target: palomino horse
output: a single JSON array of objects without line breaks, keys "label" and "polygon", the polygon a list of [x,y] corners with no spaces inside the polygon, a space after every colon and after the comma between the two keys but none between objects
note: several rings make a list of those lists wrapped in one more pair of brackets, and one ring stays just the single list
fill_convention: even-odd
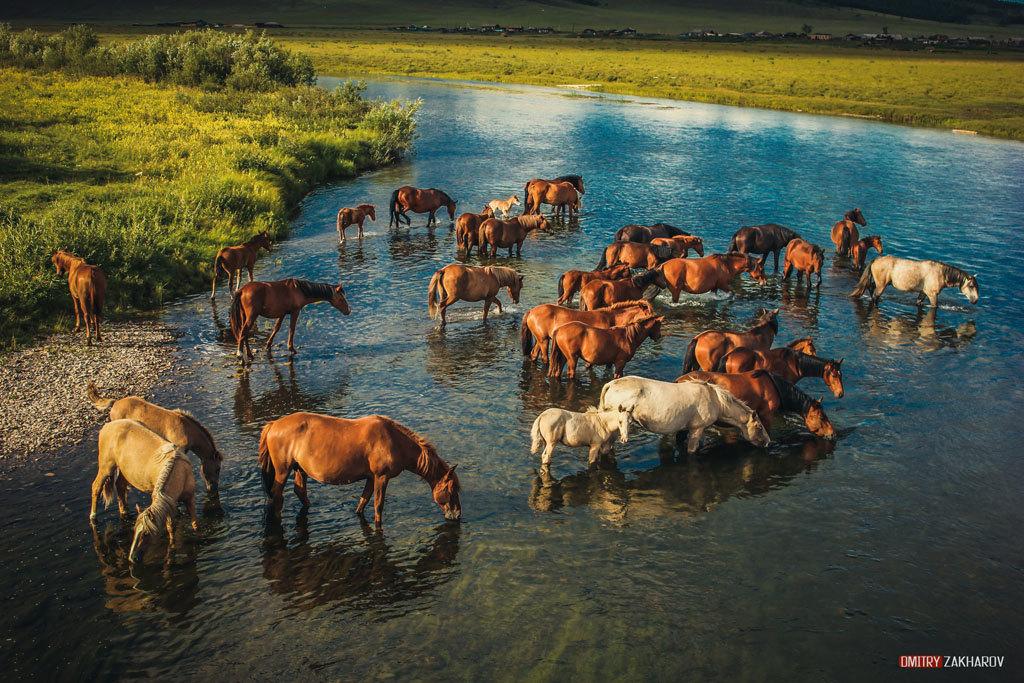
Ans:
[{"label": "palomino horse", "polygon": [[248,272],[248,282],[253,281],[253,270],[260,247],[270,252],[272,246],[267,230],[257,234],[241,245],[222,248],[216,256],[214,266],[215,271],[211,291],[211,299],[215,298],[216,283],[220,273],[224,272],[228,274],[228,282],[229,294],[233,294],[236,287],[240,287],[241,272],[243,268]]},{"label": "palomino horse", "polygon": [[389,205],[390,209],[389,228],[393,224],[398,227],[403,219],[408,226],[412,223],[407,214],[408,210],[418,213],[429,213],[427,227],[436,222],[435,212],[442,208],[446,208],[449,214],[449,220],[454,221],[457,201],[451,199],[445,192],[434,188],[423,190],[409,186],[403,186],[393,192]]},{"label": "palomino horse", "polygon": [[530,214],[541,214],[541,204],[552,204],[552,215],[556,217],[563,215],[568,207],[569,218],[579,212],[580,204],[579,194],[571,182],[559,182],[545,183],[533,183],[530,187],[530,194],[528,198],[528,206],[534,207]]},{"label": "palomino horse", "polygon": [[533,308],[524,315],[521,326],[521,345],[523,356],[529,355],[533,361],[539,356],[545,364],[549,362],[548,349],[548,342],[557,327],[572,321],[579,321],[594,327],[604,327],[623,326],[653,314],[653,308],[647,300],[639,299],[612,304],[608,307],[589,311],[581,311],[554,304],[543,304]]},{"label": "palomino horse", "polygon": [[294,489],[304,508],[311,505],[306,490],[308,477],[326,484],[342,485],[365,480],[365,486],[355,511],[360,517],[373,494],[376,526],[381,526],[388,481],[407,469],[417,474],[431,486],[433,498],[448,520],[457,520],[461,517],[460,484],[454,467],[449,467],[430,443],[408,428],[386,417],[374,415],[351,420],[303,412],[297,412],[267,423],[260,434],[258,464],[261,471],[264,489],[278,515],[282,510],[284,487],[291,472],[295,470]]},{"label": "palomino horse", "polygon": [[516,256],[521,256],[521,247],[528,233],[534,230],[548,230],[548,220],[542,215],[517,216],[509,220],[501,220],[494,218],[489,218],[480,223],[478,230],[479,253],[482,257],[490,244],[490,258],[496,258],[498,248],[508,248],[510,258],[513,248],[516,247]]},{"label": "palomino horse", "polygon": [[737,347],[745,347],[761,351],[768,351],[778,331],[778,308],[771,311],[763,309],[756,325],[746,332],[736,333],[717,330],[705,330],[694,337],[688,345],[684,359],[683,372],[687,373],[699,369],[710,371],[716,367],[722,356]]},{"label": "palomino horse", "polygon": [[880,255],[884,253],[880,236],[870,236],[861,239],[853,244],[850,250],[850,256],[856,269],[863,270],[868,250],[874,248]]},{"label": "palomino horse", "polygon": [[783,280],[787,279],[795,268],[798,283],[805,274],[809,286],[812,272],[817,274],[817,284],[819,288],[822,280],[821,272],[824,264],[824,252],[822,247],[798,238],[791,241],[787,247],[784,261]]},{"label": "palomino horse", "polygon": [[778,273],[779,252],[789,244],[789,242],[800,237],[796,232],[786,227],[772,223],[762,225],[743,227],[734,234],[730,244],[729,251],[737,251],[741,253],[753,253],[762,255],[760,262],[763,267],[770,252],[774,255],[774,270]]},{"label": "palomino horse", "polygon": [[591,326],[581,322],[569,322],[555,329],[552,336],[551,357],[548,375],[560,378],[563,366],[568,363],[568,376],[571,380],[576,374],[576,366],[580,358],[586,361],[588,369],[595,365],[614,365],[614,378],[621,377],[624,366],[635,354],[642,342],[649,337],[657,342],[661,337],[661,327],[664,317],[649,316],[620,327],[603,328]]},{"label": "palomino horse", "polygon": [[513,205],[520,205],[520,200],[515,194],[504,200],[493,200],[488,203],[488,208],[495,214],[499,211],[507,218]]},{"label": "palomino horse", "polygon": [[686,383],[691,381],[708,382],[720,386],[755,410],[763,424],[767,427],[771,425],[775,414],[780,411],[799,413],[803,418],[806,426],[812,433],[823,438],[832,439],[836,438],[836,433],[822,406],[821,400],[813,400],[791,383],[765,370],[756,370],[751,372],[732,374],[708,372],[692,372],[679,377],[675,382]]},{"label": "palomino horse", "polygon": [[804,341],[798,340],[788,346],[763,351],[742,347],[736,348],[722,356],[715,368],[715,372],[724,373],[741,373],[760,369],[767,370],[794,384],[804,377],[817,377],[822,379],[836,398],[842,398],[844,394],[841,365],[843,361],[820,358],[812,354],[796,351],[791,347]]},{"label": "palomino horse", "polygon": [[472,302],[484,300],[483,319],[485,322],[491,303],[497,305],[500,314],[503,306],[496,296],[501,287],[506,287],[513,302],[517,304],[524,279],[512,268],[495,266],[475,267],[451,264],[437,271],[430,281],[428,292],[428,309],[432,319],[440,312],[441,328],[447,324],[446,313],[447,308],[459,300]]},{"label": "palomino horse", "polygon": [[689,235],[681,235],[669,238],[656,237],[650,241],[650,245],[654,248],[667,248],[671,250],[672,257],[685,258],[689,249],[694,249],[699,256],[703,257],[705,253],[702,238],[697,236]]},{"label": "palomino horse", "polygon": [[941,290],[947,287],[957,287],[968,299],[971,304],[976,304],[979,294],[977,276],[969,274],[957,267],[941,262],[928,260],[920,261],[900,258],[889,255],[876,258],[864,272],[850,297],[859,297],[866,291],[873,295],[871,300],[876,303],[887,286],[891,284],[897,289],[910,292],[918,292],[917,305],[921,305],[927,295],[933,308],[937,305],[937,297]]},{"label": "palomino horse", "polygon": [[469,213],[465,213],[460,215],[456,221],[456,232],[455,236],[457,249],[460,249],[466,252],[467,256],[470,254],[473,247],[478,245],[478,236],[479,226],[486,220],[495,216],[493,212],[488,206],[481,214]]},{"label": "palomino horse", "polygon": [[568,182],[572,184],[574,188],[581,196],[585,194],[585,190],[582,175],[565,175],[551,180],[547,180],[536,178],[527,181],[524,187],[524,214],[540,213],[539,205],[535,205],[531,203],[531,188],[536,184],[543,188],[550,184]]},{"label": "palomino horse", "polygon": [[195,482],[190,461],[183,451],[136,420],[120,419],[105,423],[99,434],[98,472],[92,486],[90,522],[95,522],[98,498],[102,494],[105,506],[109,506],[116,495],[121,516],[127,514],[127,488],[131,486],[142,492],[152,492],[152,504],[144,511],[140,511],[135,523],[133,540],[129,554],[129,561],[134,562],[141,558],[146,546],[159,531],[161,525],[165,524],[173,547],[175,538],[174,525],[178,502],[185,502],[194,531],[199,532],[195,501]]},{"label": "palomino horse", "polygon": [[558,298],[555,303],[564,305],[570,303],[575,293],[585,284],[593,280],[615,280],[628,278],[632,274],[628,265],[619,265],[601,270],[589,271],[570,270],[563,274],[559,280],[558,289]]},{"label": "palomino horse", "polygon": [[619,302],[635,300],[644,298],[644,293],[647,288],[653,286],[659,289],[665,288],[668,284],[660,270],[655,269],[627,279],[617,280],[593,280],[580,288],[579,309],[585,311],[606,307]]},{"label": "palomino horse", "polygon": [[706,382],[669,383],[633,376],[612,380],[602,388],[599,407],[600,411],[623,409],[631,412],[634,421],[648,431],[661,434],[676,434],[678,439],[680,431],[688,431],[687,452],[690,456],[696,453],[703,431],[718,421],[738,427],[746,440],[758,446],[766,446],[771,442],[768,433],[755,411],[724,389]]},{"label": "palomino horse", "polygon": [[90,381],[86,389],[87,396],[94,407],[101,411],[109,411],[110,420],[134,419],[184,451],[191,451],[199,458],[201,466],[200,471],[209,491],[214,492],[218,489],[223,456],[217,447],[213,435],[190,413],[183,410],[168,410],[138,397],[128,397],[117,400],[100,396],[94,383]]},{"label": "palomino horse", "polygon": [[614,241],[626,241],[648,243],[657,238],[671,238],[677,236],[689,236],[690,233],[665,223],[656,223],[650,226],[646,226],[637,224],[632,224],[624,226],[617,231],[614,236]]},{"label": "palomino horse", "polygon": [[99,267],[87,264],[84,260],[65,250],[54,250],[50,258],[55,267],[58,276],[68,272],[68,283],[76,314],[75,332],[79,330],[81,317],[85,320],[87,339],[87,345],[92,345],[91,334],[94,328],[97,342],[102,341],[100,326],[107,283],[105,275]]},{"label": "palomino horse", "polygon": [[757,282],[762,285],[767,281],[762,263],[747,254],[731,253],[727,254],[714,254],[707,257],[691,259],[673,258],[660,265],[658,270],[663,273],[674,302],[678,302],[680,293],[684,291],[693,294],[701,294],[716,291],[732,293],[729,282],[738,275],[746,272]]},{"label": "palomino horse", "polygon": [[371,221],[375,221],[375,205],[365,203],[361,203],[357,207],[351,208],[343,208],[338,212],[337,219],[337,228],[341,241],[346,241],[345,229],[355,223],[358,227],[358,238],[364,238],[363,224],[366,217],[369,217]]},{"label": "palomino horse", "polygon": [[866,221],[860,209],[856,208],[845,213],[843,219],[835,224],[831,231],[831,239],[836,246],[837,254],[843,256],[848,255],[853,244],[859,241],[859,233],[857,225],[866,226]]},{"label": "palomino horse", "polygon": [[673,256],[673,251],[671,247],[664,247],[654,246],[650,244],[633,242],[614,242],[607,246],[603,253],[600,261],[594,270],[601,270],[620,263],[624,263],[632,268],[639,268],[652,269]]},{"label": "palomino horse", "polygon": [[602,412],[590,407],[584,414],[550,407],[538,416],[531,427],[531,453],[536,454],[543,445],[542,463],[545,467],[549,465],[552,452],[558,443],[573,447],[589,446],[589,463],[594,465],[603,454],[610,453],[617,438],[623,443],[627,443],[631,412],[621,408]]},{"label": "palomino horse", "polygon": [[236,354],[242,363],[242,350],[244,345],[249,361],[255,357],[248,341],[255,329],[259,317],[276,318],[276,322],[266,344],[268,353],[285,316],[290,316],[290,326],[287,344],[288,351],[295,354],[294,337],[297,319],[303,307],[312,302],[326,301],[345,315],[349,315],[350,309],[342,286],[296,279],[287,279],[282,281],[268,282],[250,282],[238,290],[233,298],[230,310],[231,329],[237,341]]}]

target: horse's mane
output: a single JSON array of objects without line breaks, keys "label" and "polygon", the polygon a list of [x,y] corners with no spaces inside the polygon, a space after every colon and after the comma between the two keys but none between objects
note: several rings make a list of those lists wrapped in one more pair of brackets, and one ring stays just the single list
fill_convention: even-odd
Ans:
[{"label": "horse's mane", "polygon": [[435,447],[428,441],[407,427],[389,418],[385,418],[390,426],[391,426],[414,442],[420,449],[420,453],[417,459],[417,469],[422,473],[424,478],[429,480],[440,479],[442,475],[434,477],[442,467],[448,466],[439,455]]},{"label": "horse's mane", "polygon": [[880,235],[874,235],[870,236],[864,237],[858,241],[864,245],[868,245],[873,241],[881,239]]},{"label": "horse's mane", "polygon": [[582,176],[578,175],[564,175],[556,178],[551,182],[568,182],[572,183],[575,188],[579,190],[582,183]]},{"label": "horse's mane", "polygon": [[801,352],[795,352],[802,374],[806,376],[821,376],[826,365],[829,361],[826,359]]},{"label": "horse's mane", "polygon": [[291,278],[285,281],[295,285],[307,297],[325,300],[331,300],[335,296],[334,292],[335,286],[328,283],[316,282],[300,279]]},{"label": "horse's mane", "polygon": [[852,221],[855,221],[855,217],[860,213],[859,207],[851,210],[846,211],[844,215],[844,219]]},{"label": "horse's mane", "polygon": [[214,452],[222,460],[223,456],[220,452],[213,436],[205,426],[189,411],[182,409],[173,410],[182,417],[189,421],[203,433],[209,441]]},{"label": "horse's mane", "polygon": [[971,277],[967,272],[955,266],[942,262],[937,261],[945,281],[952,284],[961,285]]},{"label": "horse's mane", "polygon": [[165,461],[153,487],[152,504],[137,517],[136,526],[142,526],[146,533],[157,533],[159,529],[157,521],[158,515],[161,522],[174,512],[176,504],[163,490],[177,460],[186,456],[172,443],[165,443],[156,454],[156,458]]},{"label": "horse's mane", "polygon": [[245,242],[243,246],[250,246],[258,240],[263,236],[263,231],[257,233]]},{"label": "horse's mane", "polygon": [[653,313],[653,306],[649,301],[642,299],[638,300],[634,300],[618,302],[606,307],[609,310],[613,310],[631,307],[640,307],[645,309],[649,313]]},{"label": "horse's mane", "polygon": [[376,206],[368,203],[359,203],[356,208],[361,209],[372,208],[376,208]]},{"label": "horse's mane", "polygon": [[777,224],[773,224],[784,241],[788,242],[801,237],[799,234],[793,230],[787,227]]},{"label": "horse's mane", "polygon": [[672,247],[667,246],[653,245],[648,245],[650,249],[655,256],[660,259],[666,259],[672,256],[673,251]]},{"label": "horse's mane", "polygon": [[439,189],[435,188],[429,188],[430,191],[435,192],[439,194],[444,198],[445,202],[450,203],[453,201],[447,193]]},{"label": "horse's mane", "polygon": [[670,236],[691,236],[691,234],[667,223],[659,222],[660,223],[655,223],[650,226],[652,228],[659,228],[664,229]]},{"label": "horse's mane", "polygon": [[754,372],[753,377],[758,377],[758,373],[762,372],[768,375],[770,380],[773,382],[782,402],[782,408],[785,410],[792,410],[800,412],[802,415],[806,415],[808,411],[815,403],[808,395],[794,385],[783,378],[771,372],[762,370]]},{"label": "horse's mane", "polygon": [[541,214],[532,214],[530,215],[522,215],[517,217],[518,222],[525,228],[532,229],[537,229],[543,220],[547,220]]},{"label": "horse's mane", "polygon": [[737,403],[750,412],[754,412],[746,402],[736,396],[726,389],[712,382],[695,378],[687,381],[693,383],[706,385],[712,389],[716,394],[720,401]]},{"label": "horse's mane", "polygon": [[498,282],[498,286],[511,286],[518,281],[519,275],[514,269],[500,266],[485,266],[484,271],[493,276]]},{"label": "horse's mane", "polygon": [[795,339],[786,345],[786,348],[792,349],[796,346],[804,342],[809,342],[807,341],[814,342],[811,338],[806,336]]},{"label": "horse's mane", "polygon": [[631,280],[636,287],[645,288],[650,285],[653,280],[657,275],[657,269],[650,269],[645,272],[631,278]]}]

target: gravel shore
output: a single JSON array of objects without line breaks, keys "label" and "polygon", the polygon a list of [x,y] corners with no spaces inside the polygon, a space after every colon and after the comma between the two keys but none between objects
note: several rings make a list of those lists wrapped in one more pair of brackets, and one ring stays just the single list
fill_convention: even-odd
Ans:
[{"label": "gravel shore", "polygon": [[128,395],[147,396],[154,385],[175,382],[177,359],[174,330],[158,321],[138,320],[104,325],[104,341],[89,347],[84,344],[84,334],[55,334],[28,348],[0,356],[0,471],[8,471],[27,461],[38,460],[64,447],[81,442],[93,427],[106,419],[106,415],[93,407],[84,394],[86,385],[91,379],[99,386],[104,396],[120,397]]}]

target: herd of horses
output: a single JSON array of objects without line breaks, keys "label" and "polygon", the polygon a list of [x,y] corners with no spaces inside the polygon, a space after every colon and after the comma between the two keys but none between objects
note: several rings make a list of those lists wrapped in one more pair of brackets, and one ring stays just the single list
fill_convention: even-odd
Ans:
[{"label": "herd of horses", "polygon": [[[739,229],[725,253],[705,254],[705,239],[665,223],[620,227],[592,270],[569,270],[559,278],[557,302],[534,305],[523,315],[520,330],[521,351],[528,363],[542,362],[551,378],[576,378],[578,363],[613,368],[613,379],[602,387],[599,404],[581,413],[550,407],[538,416],[530,429],[532,453],[542,450],[542,467],[546,469],[557,444],[588,448],[591,463],[612,452],[615,441],[627,442],[632,424],[653,433],[674,435],[680,448],[693,456],[706,429],[716,425],[734,426],[746,441],[767,447],[776,414],[793,412],[816,437],[837,438],[821,399],[813,399],[795,385],[805,378],[820,378],[836,399],[844,396],[842,361],[821,356],[810,338],[801,338],[775,348],[780,309],[764,310],[747,331],[707,329],[690,340],[681,364],[682,374],[673,380],[622,375],[625,367],[646,339],[659,340],[665,319],[651,302],[664,289],[676,303],[682,294],[732,293],[732,282],[743,273],[760,286],[767,282],[766,260],[772,254],[777,275],[779,252],[785,251],[783,278],[815,275],[820,287],[825,251],[787,227],[772,223]],[[280,514],[286,481],[294,475],[294,491],[304,507],[309,505],[307,478],[330,484],[365,483],[356,511],[360,516],[373,498],[375,523],[380,527],[388,481],[408,469],[425,480],[447,520],[461,518],[460,479],[429,442],[406,427],[382,415],[350,419],[300,412],[268,422],[261,431],[257,463],[271,509]],[[196,534],[195,482],[186,452],[197,455],[209,492],[216,492],[223,458],[210,432],[186,411],[168,410],[139,398],[105,399],[90,382],[86,395],[96,408],[111,413],[99,436],[99,467],[92,489],[91,521],[101,496],[108,505],[114,498],[125,515],[127,487],[153,493],[152,506],[138,512],[129,559],[134,562],[165,525],[173,543],[177,503],[185,503]],[[519,254],[528,233],[550,229],[540,207],[550,204],[552,216],[577,213],[584,190],[582,176],[568,175],[550,180],[532,179],[524,186],[523,216],[507,217],[518,196],[490,202],[481,213],[455,214],[456,202],[442,190],[401,187],[390,196],[390,225],[410,224],[409,211],[428,214],[427,225],[435,224],[437,211],[444,208],[455,225],[455,248],[467,255],[476,246],[481,258],[495,258],[500,247]],[[230,320],[240,364],[253,359],[250,341],[260,316],[276,319],[265,346],[269,349],[286,316],[291,317],[287,348],[293,354],[296,321],[304,305],[325,300],[346,316],[351,312],[342,286],[292,278],[274,282],[253,281],[253,266],[260,249],[271,250],[269,235],[263,231],[241,245],[223,248],[215,259],[214,298],[217,276],[227,274],[231,297]],[[851,266],[864,271],[851,297],[869,292],[876,303],[886,286],[919,293],[918,306],[927,296],[934,307],[940,289],[957,286],[973,304],[978,298],[977,277],[948,264],[882,255],[881,237],[858,235],[866,221],[859,208],[849,211],[830,231],[837,255],[849,257]],[[483,302],[484,322],[492,304],[502,311],[501,288],[518,304],[525,283],[522,275],[508,266],[452,263],[435,272],[428,283],[428,313],[446,326],[448,309],[458,301]],[[75,308],[100,340],[99,325],[106,282],[101,270],[62,250],[51,255],[58,274],[67,272]],[[337,224],[341,242],[348,227],[355,224],[362,239],[364,218],[375,219],[373,203],[339,210]],[[865,267],[867,249],[875,248],[881,255]],[[243,269],[250,281],[241,285]]]}]

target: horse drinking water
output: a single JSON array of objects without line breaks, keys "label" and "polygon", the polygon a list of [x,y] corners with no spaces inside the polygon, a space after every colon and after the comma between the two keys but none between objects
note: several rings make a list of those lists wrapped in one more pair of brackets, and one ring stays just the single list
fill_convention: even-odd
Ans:
[{"label": "horse drinking water", "polygon": [[888,255],[876,258],[864,272],[850,297],[859,297],[866,291],[873,295],[872,301],[877,303],[886,287],[891,284],[897,289],[910,292],[918,292],[917,305],[921,305],[927,295],[932,307],[936,307],[938,294],[946,287],[957,287],[968,299],[971,304],[975,304],[979,296],[977,276],[969,274],[957,267],[941,262],[928,260],[918,261]]},{"label": "horse drinking water", "polygon": [[406,225],[411,225],[411,220],[407,214],[408,210],[418,213],[429,213],[427,227],[436,222],[435,212],[442,208],[446,208],[449,214],[449,220],[454,221],[457,201],[451,199],[445,192],[434,188],[424,190],[409,186],[403,186],[393,192],[389,205],[390,210],[389,227],[393,224],[397,227],[401,225],[401,220],[405,221]]},{"label": "horse drinking water", "polygon": [[94,328],[97,342],[102,341],[100,326],[107,283],[105,275],[99,267],[88,264],[81,258],[65,250],[53,250],[51,260],[55,267],[58,276],[67,272],[69,289],[73,300],[76,316],[75,332],[79,330],[81,317],[85,319],[88,346],[92,343],[91,335]]}]

